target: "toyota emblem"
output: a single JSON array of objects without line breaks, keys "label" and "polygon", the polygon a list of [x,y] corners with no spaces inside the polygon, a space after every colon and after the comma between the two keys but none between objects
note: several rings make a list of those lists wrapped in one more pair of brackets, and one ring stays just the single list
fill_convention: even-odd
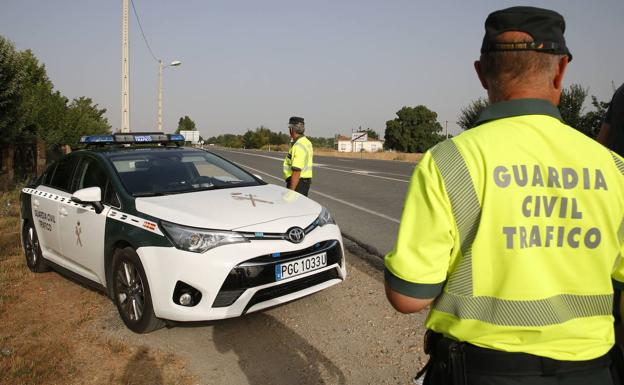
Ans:
[{"label": "toyota emblem", "polygon": [[287,235],[288,239],[293,243],[299,243],[303,241],[305,237],[305,233],[303,229],[299,227],[293,227],[288,230]]}]

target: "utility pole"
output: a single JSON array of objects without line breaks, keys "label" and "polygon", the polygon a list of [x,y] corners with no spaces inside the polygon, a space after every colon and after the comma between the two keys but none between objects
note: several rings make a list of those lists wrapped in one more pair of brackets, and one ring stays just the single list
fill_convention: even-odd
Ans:
[{"label": "utility pole", "polygon": [[446,139],[448,139],[448,120],[445,120],[445,129]]},{"label": "utility pole", "polygon": [[159,132],[162,132],[162,93],[163,83],[162,79],[163,73],[163,65],[162,60],[159,60],[159,74],[158,95],[158,118],[157,116],[158,123],[158,127],[157,127]]},{"label": "utility pole", "polygon": [[121,95],[122,99],[121,114],[121,121],[120,132],[130,132],[129,123],[129,66],[128,32],[128,0],[123,0],[122,21],[122,86]]}]

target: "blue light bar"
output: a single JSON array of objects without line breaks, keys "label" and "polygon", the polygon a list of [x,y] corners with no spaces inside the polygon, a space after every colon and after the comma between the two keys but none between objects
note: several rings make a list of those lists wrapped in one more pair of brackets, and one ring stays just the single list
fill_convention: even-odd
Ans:
[{"label": "blue light bar", "polygon": [[180,141],[184,142],[185,141],[185,137],[183,135],[179,134],[170,134],[169,137],[170,140],[173,141]]},{"label": "blue light bar", "polygon": [[86,143],[84,144],[95,143],[114,143],[115,139],[113,135],[92,135],[88,136],[82,136],[80,140],[80,143]]},{"label": "blue light bar", "polygon": [[82,136],[79,143],[88,144],[140,144],[177,143],[184,142],[185,140],[184,136],[180,134],[147,133],[146,133],[116,133],[118,134],[106,135],[96,135]]}]

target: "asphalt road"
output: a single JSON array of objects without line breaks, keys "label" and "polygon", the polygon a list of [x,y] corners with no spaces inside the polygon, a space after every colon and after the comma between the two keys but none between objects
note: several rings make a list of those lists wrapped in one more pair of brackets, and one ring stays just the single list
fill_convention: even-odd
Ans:
[{"label": "asphalt road", "polygon": [[[309,197],[328,208],[336,220],[345,236],[365,246],[375,254],[381,256],[393,249],[396,237],[408,184],[415,165],[411,163],[390,161],[314,156],[313,180]],[[245,168],[252,173],[260,176],[269,183],[284,185],[281,173],[284,153],[234,149],[210,148],[211,151]]]}]

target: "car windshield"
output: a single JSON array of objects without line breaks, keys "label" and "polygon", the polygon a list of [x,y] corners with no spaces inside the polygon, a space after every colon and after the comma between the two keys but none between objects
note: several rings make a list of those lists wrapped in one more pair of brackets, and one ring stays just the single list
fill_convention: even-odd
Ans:
[{"label": "car windshield", "polygon": [[111,161],[127,191],[134,196],[153,196],[216,189],[260,185],[257,180],[249,174],[233,164],[211,153],[199,151],[156,151],[140,151],[110,156]]}]

